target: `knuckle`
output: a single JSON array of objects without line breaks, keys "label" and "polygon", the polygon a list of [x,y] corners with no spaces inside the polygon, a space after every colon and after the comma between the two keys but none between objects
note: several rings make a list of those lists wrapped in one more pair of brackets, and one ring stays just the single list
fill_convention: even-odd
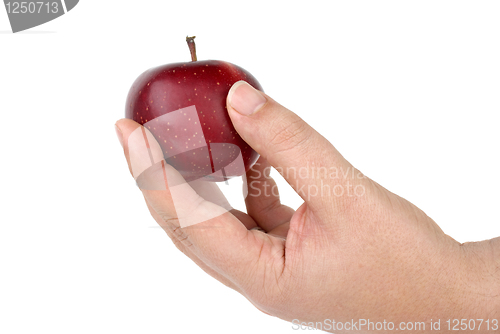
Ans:
[{"label": "knuckle", "polygon": [[[260,210],[262,214],[263,214],[266,216],[271,216],[274,211],[281,207],[281,202],[279,197],[275,197],[270,201],[266,203],[265,204]],[[264,195],[263,195],[264,197],[266,196]]]},{"label": "knuckle", "polygon": [[291,150],[301,146],[308,141],[311,136],[311,128],[301,119],[297,115],[297,118],[285,124],[282,119],[275,122],[271,128],[272,130],[272,134],[268,144],[270,146],[272,154],[280,154]]},{"label": "knuckle", "polygon": [[162,226],[175,245],[178,249],[184,252],[185,248],[189,248],[193,246],[192,242],[190,241],[189,236],[179,224],[179,219],[167,216],[163,216],[164,226]]},{"label": "knuckle", "polygon": [[255,264],[252,266],[250,272],[254,275],[251,275],[247,285],[243,284],[245,293],[255,306],[261,310],[271,313],[275,313],[277,309],[281,308],[286,299],[287,283],[283,276],[283,268],[280,264],[284,258],[284,250],[274,250],[270,249],[263,244],[260,248]]},{"label": "knuckle", "polygon": [[189,235],[179,226],[178,226],[174,228],[172,232],[175,238],[174,238],[176,241],[189,248],[190,246],[191,248],[192,244],[189,239]]},{"label": "knuckle", "polygon": [[174,229],[180,226],[179,219],[176,217],[171,216],[173,215],[167,214],[163,214],[161,215],[162,221],[162,226],[163,226],[167,229],[172,232]]}]

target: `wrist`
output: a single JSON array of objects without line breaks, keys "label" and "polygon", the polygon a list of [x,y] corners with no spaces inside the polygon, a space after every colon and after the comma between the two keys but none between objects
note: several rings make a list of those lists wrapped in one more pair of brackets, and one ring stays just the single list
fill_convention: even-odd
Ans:
[{"label": "wrist", "polygon": [[[466,243],[460,245],[461,260],[464,265],[462,287],[464,294],[464,306],[463,310],[475,317],[484,319],[491,318],[500,319],[500,238],[496,238],[490,240]],[[460,313],[460,310],[455,311]]]}]

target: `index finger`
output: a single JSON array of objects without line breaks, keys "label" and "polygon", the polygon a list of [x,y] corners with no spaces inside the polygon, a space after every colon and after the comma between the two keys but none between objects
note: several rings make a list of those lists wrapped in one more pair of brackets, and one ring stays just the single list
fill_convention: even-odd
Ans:
[{"label": "index finger", "polygon": [[[141,190],[151,206],[168,225],[175,231],[174,235],[178,238],[186,239],[192,250],[199,258],[213,268],[237,281],[248,281],[249,272],[250,268],[254,268],[255,262],[265,258],[265,250],[277,246],[255,231],[250,231],[227,210],[220,206],[206,200],[197,194],[175,169],[167,164],[163,159],[154,160],[162,154],[160,148],[154,137],[146,132],[146,136],[133,135],[137,131],[143,131],[143,127],[130,120],[124,119],[117,122],[118,127],[122,133],[125,153],[133,176],[150,186]],[[134,174],[138,169],[133,166],[139,166],[143,169],[140,177]]]}]

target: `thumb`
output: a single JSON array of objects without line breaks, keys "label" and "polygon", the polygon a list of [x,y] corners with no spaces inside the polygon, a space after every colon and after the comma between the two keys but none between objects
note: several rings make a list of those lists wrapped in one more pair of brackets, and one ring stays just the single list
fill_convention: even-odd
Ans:
[{"label": "thumb", "polygon": [[[282,106],[265,94],[255,89],[243,81],[238,81],[233,85],[228,94],[227,101],[227,108],[235,129],[243,139],[275,168],[310,206],[318,205],[331,196],[340,196],[339,188],[334,192],[332,187],[345,187],[347,182],[352,182],[358,172],[342,156],[329,142],[296,114]],[[329,187],[325,190],[325,186]]]}]

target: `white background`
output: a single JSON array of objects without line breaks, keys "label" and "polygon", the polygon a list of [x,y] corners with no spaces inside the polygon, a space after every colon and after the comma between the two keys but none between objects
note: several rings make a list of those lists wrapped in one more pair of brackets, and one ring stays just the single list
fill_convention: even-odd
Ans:
[{"label": "white background", "polygon": [[[270,96],[297,113],[333,143],[348,160],[368,176],[422,208],[448,234],[462,242],[480,240],[500,236],[499,118],[500,104],[500,3],[496,1],[308,1],[304,2],[276,1],[81,1],[71,12],[49,23],[12,35],[5,10],[0,6],[0,99],[1,125],[0,296],[0,333],[292,333],[291,324],[258,312],[246,299],[211,278],[180,253],[149,215],[142,197],[129,173],[112,125],[124,115],[124,104],[129,87],[138,75],[152,66],[190,60],[184,36],[197,35],[198,59],[219,59],[238,64],[256,76]],[[296,209],[302,202],[285,185],[282,189],[283,201]],[[225,188],[234,207],[242,208],[238,190]]]}]

